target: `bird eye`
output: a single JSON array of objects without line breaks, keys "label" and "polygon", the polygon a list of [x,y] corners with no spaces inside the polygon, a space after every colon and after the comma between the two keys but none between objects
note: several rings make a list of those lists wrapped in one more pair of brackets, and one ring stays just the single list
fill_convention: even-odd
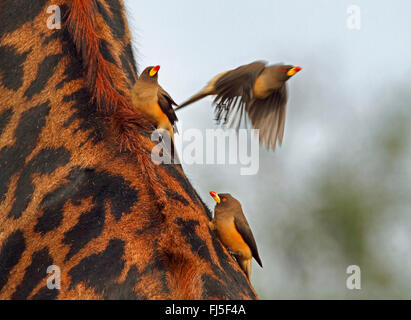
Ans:
[{"label": "bird eye", "polygon": [[285,72],[283,73],[287,72],[287,69],[282,69],[282,72]]},{"label": "bird eye", "polygon": [[146,70],[145,74],[147,75],[148,73]]},{"label": "bird eye", "polygon": [[222,198],[222,201],[225,202],[228,200],[226,198]]}]

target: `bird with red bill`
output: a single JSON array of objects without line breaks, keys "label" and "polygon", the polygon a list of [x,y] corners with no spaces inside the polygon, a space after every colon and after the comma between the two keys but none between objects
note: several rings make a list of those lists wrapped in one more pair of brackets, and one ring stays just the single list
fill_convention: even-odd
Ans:
[{"label": "bird with red bill", "polygon": [[210,196],[217,202],[214,211],[214,216],[210,224],[210,228],[215,231],[216,231],[220,240],[234,256],[242,269],[246,274],[249,280],[251,276],[252,258],[254,258],[262,268],[262,263],[258,251],[254,236],[242,210],[240,202],[228,193],[218,193],[214,191],[210,191]]},{"label": "bird with red bill", "polygon": [[196,94],[180,105],[176,110],[183,108],[209,95],[215,96],[214,102],[216,118],[217,122],[229,126],[239,128],[244,117],[250,120],[253,128],[259,130],[259,138],[260,144],[265,144],[266,148],[275,149],[278,142],[281,146],[284,136],[287,98],[287,90],[286,83],[289,79],[302,70],[302,68],[298,66],[278,64],[270,65],[262,61],[257,61],[252,63],[238,67],[238,68],[220,73],[210,80],[206,86]]}]

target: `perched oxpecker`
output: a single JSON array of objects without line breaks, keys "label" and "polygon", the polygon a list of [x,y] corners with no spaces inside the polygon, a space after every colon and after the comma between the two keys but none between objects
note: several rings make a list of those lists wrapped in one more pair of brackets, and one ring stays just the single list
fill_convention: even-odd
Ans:
[{"label": "perched oxpecker", "polygon": [[258,263],[262,268],[262,263],[260,258],[255,240],[251,230],[242,210],[240,202],[228,193],[218,194],[214,191],[210,191],[210,194],[216,202],[214,213],[214,217],[210,224],[211,230],[216,230],[220,240],[236,258],[240,266],[246,274],[249,280],[251,276],[252,260],[253,256]]}]

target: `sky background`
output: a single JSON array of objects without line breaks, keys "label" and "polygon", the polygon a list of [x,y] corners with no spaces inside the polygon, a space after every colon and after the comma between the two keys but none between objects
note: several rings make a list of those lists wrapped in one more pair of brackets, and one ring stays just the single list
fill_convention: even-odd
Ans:
[{"label": "sky background", "polygon": [[[150,65],[160,65],[159,82],[179,104],[199,90],[217,73],[257,60],[298,65],[304,69],[288,82],[289,97],[283,146],[274,152],[261,148],[259,156],[260,168],[258,175],[240,177],[237,165],[198,165],[184,166],[187,175],[208,205],[215,207],[207,191],[229,192],[241,201],[245,213],[254,233],[264,265],[263,269],[253,262],[252,283],[262,299],[307,298],[411,298],[411,206],[409,196],[411,189],[410,151],[411,137],[408,125],[410,119],[411,95],[408,91],[411,78],[410,1],[402,0],[389,1],[361,0],[356,1],[300,0],[279,1],[271,0],[241,1],[227,0],[191,1],[187,0],[155,1],[125,0],[139,71]],[[178,112],[180,130],[195,128],[216,128],[210,99],[204,99]],[[361,266],[362,290],[346,289],[346,268],[353,264]],[[354,30],[347,28],[347,8],[354,4],[361,9],[361,29]]]}]

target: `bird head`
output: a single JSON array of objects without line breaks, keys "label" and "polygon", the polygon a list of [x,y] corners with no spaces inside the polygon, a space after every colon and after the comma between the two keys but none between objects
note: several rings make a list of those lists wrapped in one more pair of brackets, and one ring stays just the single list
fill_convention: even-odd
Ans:
[{"label": "bird head", "polygon": [[283,81],[286,81],[296,74],[300,71],[302,70],[302,68],[298,66],[288,65],[274,65],[276,66],[272,66],[273,70],[274,73],[276,78]]},{"label": "bird head", "polygon": [[241,205],[238,200],[234,198],[231,194],[227,193],[218,193],[214,191],[210,191],[210,196],[215,200],[217,204],[215,205],[218,207],[226,207],[237,206],[241,206]]},{"label": "bird head", "polygon": [[157,82],[158,78],[158,72],[160,68],[160,66],[158,65],[156,66],[150,66],[144,69],[139,78],[139,79],[149,81]]}]

